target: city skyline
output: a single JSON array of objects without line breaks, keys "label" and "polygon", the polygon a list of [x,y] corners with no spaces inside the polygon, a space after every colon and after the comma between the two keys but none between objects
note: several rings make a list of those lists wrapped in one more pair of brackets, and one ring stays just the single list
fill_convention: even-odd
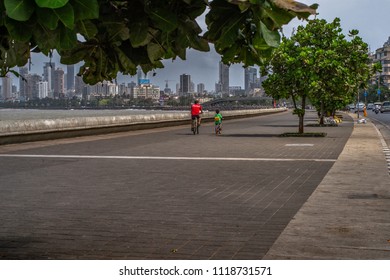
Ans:
[{"label": "city skyline", "polygon": [[[345,35],[350,30],[355,29],[359,30],[359,35],[369,46],[371,51],[374,51],[382,46],[387,40],[389,36],[388,27],[390,24],[390,17],[388,17],[387,12],[390,8],[390,1],[384,0],[377,0],[374,7],[373,1],[363,0],[345,0],[341,2],[337,0],[301,0],[300,2],[307,4],[319,3],[317,18],[325,19],[331,21],[338,16],[341,20],[341,26]],[[170,88],[175,89],[175,85],[180,82],[180,75],[184,73],[191,75],[192,80],[195,84],[204,83],[206,91],[212,91],[215,87],[215,83],[218,83],[218,64],[220,60],[220,56],[215,52],[213,44],[211,47],[211,51],[207,53],[202,53],[191,49],[187,51],[187,59],[184,61],[177,59],[173,61],[169,60],[163,61],[165,68],[155,70],[155,75],[151,77],[151,81],[162,89],[165,88],[165,80],[169,80],[169,84]],[[244,71],[242,65],[238,64],[233,64],[230,68],[230,85],[244,87]],[[41,74],[42,70],[41,64],[49,61],[49,58],[42,55],[33,54],[32,61],[32,70],[37,73]],[[283,27],[283,32],[288,38],[297,26],[306,22],[295,19],[289,24]],[[117,79],[118,83],[136,81],[136,77],[124,76],[119,74]],[[65,69],[66,66],[61,66],[59,62],[59,57],[55,55],[52,61]],[[200,17],[199,22],[200,26],[205,29],[204,17]],[[13,78],[13,84],[17,84],[15,76]],[[77,66],[74,73],[77,73],[78,68]],[[39,68],[38,72],[34,68]]]}]

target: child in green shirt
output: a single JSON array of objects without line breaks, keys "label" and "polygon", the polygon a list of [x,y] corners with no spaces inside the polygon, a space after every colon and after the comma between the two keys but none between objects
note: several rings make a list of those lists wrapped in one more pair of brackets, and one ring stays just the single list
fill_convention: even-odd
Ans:
[{"label": "child in green shirt", "polygon": [[218,108],[216,111],[215,117],[214,115],[215,125],[215,131],[216,135],[221,134],[222,126],[222,120],[223,118]]}]

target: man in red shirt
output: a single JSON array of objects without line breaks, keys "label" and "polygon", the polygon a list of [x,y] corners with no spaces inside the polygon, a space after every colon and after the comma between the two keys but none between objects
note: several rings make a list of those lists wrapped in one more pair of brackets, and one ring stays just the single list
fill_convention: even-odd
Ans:
[{"label": "man in red shirt", "polygon": [[202,106],[200,105],[198,100],[196,100],[195,99],[194,104],[191,105],[191,116],[192,120],[196,118],[197,118],[198,122],[199,127],[200,125],[201,120],[200,115],[202,112]]}]

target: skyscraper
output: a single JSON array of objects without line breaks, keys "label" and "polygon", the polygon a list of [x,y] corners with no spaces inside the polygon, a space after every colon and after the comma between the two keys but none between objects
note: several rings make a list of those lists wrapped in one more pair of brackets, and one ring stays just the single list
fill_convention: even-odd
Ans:
[{"label": "skyscraper", "polygon": [[82,77],[78,76],[76,76],[75,79],[75,94],[81,96],[84,92],[84,88],[85,90],[86,85],[82,79]]},{"label": "skyscraper", "polygon": [[39,82],[38,82],[39,98],[42,99],[48,97],[48,82],[46,81],[41,81]]},{"label": "skyscraper", "polygon": [[248,95],[252,89],[253,89],[255,84],[257,81],[257,69],[252,67],[248,67],[244,69],[244,78],[245,94]]},{"label": "skyscraper", "polygon": [[54,71],[53,80],[53,93],[55,98],[63,97],[65,90],[64,77],[64,73],[63,69],[59,68],[58,68]]},{"label": "skyscraper", "polygon": [[54,88],[54,83],[53,83],[55,67],[55,63],[53,62],[46,62],[44,63],[43,72],[43,81],[47,81],[48,83],[49,96],[52,97],[53,97],[51,93],[53,92]]},{"label": "skyscraper", "polygon": [[181,76],[180,74],[180,87],[179,96],[184,96],[189,95],[191,87],[191,76],[186,74],[182,74]]},{"label": "skyscraper", "polygon": [[42,80],[42,76],[35,73],[31,74],[26,75],[26,81],[27,79],[26,88],[27,88],[26,92],[26,96],[25,96],[27,100],[39,98],[39,82],[43,81]]},{"label": "skyscraper", "polygon": [[137,71],[137,85],[140,86],[142,84],[148,83],[150,82],[146,80],[150,79],[148,77],[148,73],[144,74],[140,66],[139,68],[138,66]]},{"label": "skyscraper", "polygon": [[11,98],[12,88],[12,79],[8,75],[6,76],[1,78],[2,83],[0,95],[0,99],[6,100]]},{"label": "skyscraper", "polygon": [[230,66],[225,64],[221,61],[219,64],[219,83],[221,87],[221,91],[223,95],[228,95],[229,93],[229,70]]},{"label": "skyscraper", "polygon": [[203,83],[199,83],[197,86],[197,93],[199,94],[203,94],[205,90],[205,85]]},{"label": "skyscraper", "polygon": [[27,96],[27,81],[26,81],[28,73],[28,68],[26,67],[20,67],[19,70],[20,77],[19,78],[19,97],[21,100],[25,100]]},{"label": "skyscraper", "polygon": [[67,85],[66,87],[68,92],[73,91],[75,88],[75,80],[74,69],[74,65],[67,65]]}]

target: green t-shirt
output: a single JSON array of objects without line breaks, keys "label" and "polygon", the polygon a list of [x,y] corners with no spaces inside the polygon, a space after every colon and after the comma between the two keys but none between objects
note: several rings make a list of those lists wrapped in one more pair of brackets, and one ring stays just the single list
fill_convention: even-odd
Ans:
[{"label": "green t-shirt", "polygon": [[214,118],[216,126],[217,125],[222,123],[222,116],[219,112],[218,114],[215,114]]}]

